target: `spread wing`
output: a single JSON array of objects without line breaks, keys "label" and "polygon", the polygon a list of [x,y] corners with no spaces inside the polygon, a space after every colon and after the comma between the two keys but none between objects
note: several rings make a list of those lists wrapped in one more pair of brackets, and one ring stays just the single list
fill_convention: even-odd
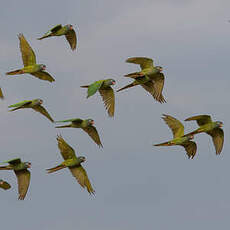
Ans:
[{"label": "spread wing", "polygon": [[59,24],[55,26],[50,30],[52,33],[55,33],[63,27],[61,26],[63,25]]},{"label": "spread wing", "polygon": [[108,89],[99,89],[99,92],[103,100],[105,108],[106,108],[110,117],[113,117],[114,116],[115,102],[115,98],[113,89],[110,87],[106,88]]},{"label": "spread wing", "polygon": [[98,133],[96,128],[95,127],[90,125],[90,126],[83,128],[82,128],[86,133],[87,131],[87,133],[99,147],[103,147]]},{"label": "spread wing", "polygon": [[142,70],[143,69],[153,67],[154,67],[153,62],[153,60],[149,58],[143,57],[131,57],[133,58],[129,58],[125,61],[128,63],[139,64]]},{"label": "spread wing", "polygon": [[65,36],[70,45],[71,49],[74,50],[76,49],[77,41],[77,39],[75,31],[72,29],[73,30],[69,30],[69,31]]},{"label": "spread wing", "polygon": [[220,128],[215,128],[211,131],[207,132],[212,138],[216,151],[216,153],[218,156],[221,152],[223,147],[224,139],[224,133],[222,129]]},{"label": "spread wing", "polygon": [[17,175],[18,187],[18,191],[19,195],[18,199],[20,200],[24,200],[25,197],[27,193],[28,187],[29,189],[30,179],[30,173],[27,169],[23,169],[25,170],[15,171],[16,177]]},{"label": "spread wing", "polygon": [[161,103],[165,103],[166,102],[162,94],[159,95],[158,91],[157,93],[154,86],[154,82],[153,81],[149,81],[143,84],[141,84],[142,87],[152,95],[154,99]]},{"label": "spread wing", "polygon": [[36,105],[36,106],[31,107],[36,111],[40,113],[46,117],[52,122],[54,122],[54,121],[50,115],[44,107],[40,105]]},{"label": "spread wing", "polygon": [[35,65],[36,63],[36,57],[34,52],[27,41],[26,40],[23,34],[19,34],[18,37],[20,41],[20,48],[22,56],[24,66]]},{"label": "spread wing", "polygon": [[0,188],[5,189],[3,190],[7,190],[11,188],[11,186],[8,182],[1,180],[0,181]]},{"label": "spread wing", "polygon": [[153,83],[155,84],[153,84],[154,90],[154,98],[158,98],[157,99],[162,101],[163,98],[163,102],[166,102],[164,98],[163,97],[162,93],[164,85],[164,74],[162,73],[157,73],[159,74],[155,74],[154,77]]},{"label": "spread wing", "polygon": [[4,99],[4,97],[1,87],[0,89],[0,98],[3,99]]},{"label": "spread wing", "polygon": [[188,141],[183,144],[182,145],[185,149],[189,159],[193,159],[197,151],[197,146],[195,142],[191,141]]},{"label": "spread wing", "polygon": [[58,147],[60,151],[62,156],[63,156],[64,160],[76,158],[75,152],[73,148],[65,142],[65,140],[61,137],[63,136],[58,135],[57,138],[58,143]]},{"label": "spread wing", "polygon": [[16,158],[8,161],[3,162],[6,163],[8,163],[15,166],[16,165],[20,164],[21,163],[21,159],[20,158]]},{"label": "spread wing", "polygon": [[88,176],[85,170],[82,166],[77,166],[79,167],[74,166],[76,167],[69,167],[70,170],[72,174],[77,180],[78,182],[82,187],[87,189],[87,190],[90,194],[94,194],[95,192],[88,178]]},{"label": "spread wing", "polygon": [[97,81],[92,84],[88,87],[88,89],[87,94],[88,92],[87,98],[88,98],[93,95],[99,90],[103,83],[103,80],[99,80],[101,81]]},{"label": "spread wing", "polygon": [[211,123],[212,121],[211,116],[207,115],[200,115],[196,116],[190,117],[184,120],[187,121],[196,120],[198,125],[200,126],[204,125],[208,123]]},{"label": "spread wing", "polygon": [[55,81],[55,80],[48,72],[42,71],[37,71],[39,72],[31,73],[30,74],[42,80],[45,80],[51,82]]},{"label": "spread wing", "polygon": [[162,118],[172,131],[173,135],[174,138],[181,137],[184,135],[184,127],[182,123],[180,121],[173,117],[172,116],[163,114],[163,117]]}]

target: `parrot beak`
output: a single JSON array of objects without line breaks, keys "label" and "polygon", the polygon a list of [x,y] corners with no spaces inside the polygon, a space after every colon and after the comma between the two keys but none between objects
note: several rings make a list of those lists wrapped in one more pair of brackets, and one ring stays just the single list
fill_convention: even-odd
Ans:
[{"label": "parrot beak", "polygon": [[115,85],[117,83],[114,81],[113,80],[112,85]]},{"label": "parrot beak", "polygon": [[0,181],[0,185],[3,185],[5,183],[2,181]]}]

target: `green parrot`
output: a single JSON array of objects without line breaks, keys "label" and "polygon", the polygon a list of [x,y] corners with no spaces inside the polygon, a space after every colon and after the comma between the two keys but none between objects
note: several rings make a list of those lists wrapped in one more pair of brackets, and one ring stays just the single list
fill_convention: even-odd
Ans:
[{"label": "green parrot", "polygon": [[134,81],[130,84],[116,91],[118,92],[123,90],[129,88],[133,87],[137,85],[140,85],[153,96],[154,99],[161,103],[165,103],[166,101],[163,96],[162,93],[164,85],[164,74],[160,72],[164,69],[163,68],[159,66],[154,66],[153,61],[152,59],[143,57],[134,57],[126,60],[126,62],[130,63],[139,64],[141,68],[141,72],[136,72],[125,75],[125,77],[129,77],[134,79]]},{"label": "green parrot", "polygon": [[0,89],[0,98],[3,99],[4,99],[4,97],[1,87]]},{"label": "green parrot", "polygon": [[31,163],[29,162],[22,162],[20,158],[16,158],[2,163],[9,163],[9,165],[0,167],[0,170],[14,170],[15,173],[17,177],[18,185],[18,191],[19,195],[18,199],[20,200],[24,200],[28,190],[30,182],[30,173],[27,169],[31,167]]},{"label": "green parrot", "polygon": [[195,155],[197,150],[197,146],[195,142],[191,141],[194,137],[195,136],[191,134],[191,135],[184,136],[184,127],[182,123],[180,121],[173,117],[168,115],[163,114],[163,116],[162,118],[172,131],[173,135],[173,139],[163,143],[153,145],[156,146],[170,146],[179,145],[184,147],[186,151],[187,155],[189,159],[193,159]]},{"label": "green parrot", "polygon": [[114,116],[115,103],[115,99],[114,92],[111,86],[116,84],[115,80],[111,79],[106,79],[104,80],[100,80],[95,82],[90,85],[80,86],[83,88],[88,88],[88,93],[87,98],[88,98],[93,95],[94,95],[98,90],[102,98],[106,109],[107,109],[108,113],[109,116],[112,117]]},{"label": "green parrot", "polygon": [[37,64],[36,61],[36,57],[34,52],[28,43],[23,35],[24,34],[19,34],[18,36],[20,43],[20,48],[22,56],[23,64],[24,64],[24,68],[9,72],[5,73],[8,75],[10,75],[23,74],[28,73],[42,80],[45,80],[51,82],[55,81],[55,79],[48,73],[44,71],[46,68],[47,67],[43,64]]},{"label": "green parrot", "polygon": [[193,134],[191,135],[196,134],[204,132],[211,136],[215,147],[216,153],[218,156],[221,152],[223,147],[224,139],[224,131],[220,128],[223,127],[223,122],[219,121],[213,122],[210,115],[198,115],[198,116],[194,116],[186,119],[184,120],[187,121],[195,120],[200,127],[194,131],[188,134],[188,135]]},{"label": "green parrot", "polygon": [[53,168],[47,169],[48,173],[52,173],[62,169],[68,167],[72,174],[77,180],[80,185],[84,188],[86,188],[89,193],[90,194],[94,194],[95,192],[89,180],[87,173],[80,163],[82,163],[86,161],[86,158],[82,156],[77,157],[73,148],[66,143],[64,139],[60,136],[57,137],[58,145],[59,149],[64,160],[61,164]]},{"label": "green parrot", "polygon": [[93,140],[99,147],[103,147],[98,133],[96,128],[93,126],[94,122],[94,120],[90,119],[83,120],[78,118],[74,118],[74,119],[63,120],[59,121],[55,121],[55,123],[67,122],[71,122],[70,124],[61,126],[57,126],[54,128],[67,128],[65,127],[79,128],[83,129]]},{"label": "green parrot", "polygon": [[43,115],[47,118],[52,122],[54,122],[54,121],[45,108],[41,105],[43,102],[43,100],[39,99],[36,99],[32,100],[27,100],[8,106],[8,108],[16,107],[12,109],[9,111],[14,111],[19,109],[30,108],[31,108],[37,112],[41,113]]},{"label": "green parrot", "polygon": [[40,40],[41,40],[48,37],[55,36],[60,36],[65,35],[66,38],[69,43],[72,50],[75,50],[76,48],[77,43],[77,39],[75,31],[73,28],[73,26],[69,24],[64,26],[63,26],[60,24],[54,27],[46,33],[41,37],[37,39]]},{"label": "green parrot", "polygon": [[0,180],[0,188],[5,189],[3,190],[7,190],[11,188],[11,185],[7,182],[1,179]]}]

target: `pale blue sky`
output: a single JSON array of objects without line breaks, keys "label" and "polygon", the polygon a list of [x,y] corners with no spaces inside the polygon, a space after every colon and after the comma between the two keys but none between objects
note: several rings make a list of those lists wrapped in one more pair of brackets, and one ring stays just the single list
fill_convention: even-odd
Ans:
[{"label": "pale blue sky", "polygon": [[[140,1],[107,1],[103,0],[87,1],[44,1],[9,0],[1,3],[0,25],[2,29],[0,43],[1,83],[6,98],[1,104],[0,110],[1,114],[0,125],[2,133],[1,142],[1,162],[19,156],[23,160],[32,162],[32,171],[31,183],[26,199],[22,201],[17,201],[17,188],[15,175],[9,172],[1,172],[1,178],[8,180],[13,188],[6,192],[0,190],[1,210],[1,227],[5,230],[17,229],[32,230],[76,230],[118,230],[161,229],[166,230],[229,229],[230,198],[229,135],[229,57],[230,31],[229,16],[230,2],[226,0],[214,1],[203,0],[171,1],[148,0]],[[108,118],[99,95],[86,100],[86,91],[78,86],[105,78],[113,78],[117,81],[116,90],[130,82],[123,75],[136,70],[140,67],[125,63],[126,58],[133,56],[146,56],[154,59],[155,64],[163,66],[166,79],[163,93],[169,103],[162,105],[158,103],[140,87],[135,88],[116,94],[116,110],[114,119]],[[179,147],[163,148],[152,147],[152,144],[171,139],[171,132],[160,117],[163,112],[182,120],[194,114],[211,114],[214,120],[224,121],[225,142],[222,154],[217,157],[209,135],[201,134],[195,138],[198,146],[198,153],[194,160],[188,160],[183,149]],[[7,112],[7,105],[26,99],[33,99],[39,97],[44,100],[44,105],[56,120],[75,117],[93,118],[104,145],[104,149],[99,149],[84,132],[77,129],[55,130],[53,124],[39,114],[29,110],[19,111],[12,113]],[[96,197],[91,196],[78,185],[67,169],[48,176],[44,170],[62,161],[56,142],[56,134],[61,133],[63,137],[78,153],[87,157],[84,166],[96,191]],[[22,67],[22,63],[17,34],[22,32],[37,54],[37,62],[47,64],[47,69],[56,79],[55,84],[41,81],[29,76],[5,76],[5,72]],[[73,24],[79,37],[78,52],[72,52],[64,38],[53,38],[40,41],[35,39],[58,23]],[[195,122],[186,123],[186,132],[198,127]]]}]

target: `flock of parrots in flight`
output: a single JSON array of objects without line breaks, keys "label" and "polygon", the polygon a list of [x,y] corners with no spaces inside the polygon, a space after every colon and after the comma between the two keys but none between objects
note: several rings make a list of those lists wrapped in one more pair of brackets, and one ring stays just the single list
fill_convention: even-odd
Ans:
[{"label": "flock of parrots in flight", "polygon": [[[193,159],[197,150],[197,145],[193,140],[195,134],[206,133],[211,136],[216,150],[216,154],[220,154],[223,147],[224,137],[224,133],[222,129],[223,123],[219,121],[213,122],[209,115],[199,115],[188,118],[184,121],[190,121],[195,120],[199,126],[199,128],[187,134],[184,133],[184,127],[182,123],[172,116],[163,114],[162,118],[172,131],[173,135],[173,139],[163,143],[155,144],[155,146],[166,146],[179,145],[184,147],[189,159]],[[155,100],[161,103],[167,102],[162,94],[165,76],[162,72],[163,68],[160,66],[155,66],[152,59],[144,57],[133,57],[127,59],[126,62],[140,65],[141,71],[128,74],[123,76],[134,79],[132,83],[125,86],[116,92],[139,85],[143,87],[146,91],[152,95]],[[64,160],[62,163],[55,167],[46,170],[49,174],[64,168],[69,168],[72,174],[77,180],[80,185],[87,190],[90,194],[94,194],[95,192],[89,180],[86,172],[81,163],[85,162],[85,157],[81,156],[76,156],[74,149],[58,134],[57,139],[59,149]],[[46,109],[42,106],[43,102],[41,99],[33,99],[24,101],[8,106],[13,111],[21,109],[30,108],[40,113],[52,122],[59,123],[68,123],[55,128],[63,128],[70,127],[83,129],[99,147],[103,147],[99,135],[92,119],[81,119],[77,118],[58,121],[54,121]],[[51,82],[56,81],[49,73],[45,72],[46,66],[43,64],[37,64],[35,54],[22,33],[18,35],[24,68],[12,71],[6,73],[7,75],[30,74],[42,80]],[[101,96],[109,116],[113,118],[115,109],[115,99],[114,92],[111,86],[115,85],[115,80],[111,79],[107,79],[97,81],[89,85],[81,86],[83,88],[87,88],[87,98],[91,97],[98,91]],[[17,178],[18,186],[19,200],[24,200],[30,183],[30,171],[28,170],[31,166],[31,162],[22,162],[20,158],[16,158],[2,163],[8,163],[8,165],[0,167],[0,170],[14,170]],[[60,36],[64,35],[70,45],[71,49],[75,51],[77,44],[77,37],[72,25],[57,25],[42,36],[39,40],[54,36]],[[0,180],[0,188],[7,190],[11,188],[10,184],[3,180]],[[0,90],[0,97],[4,98],[1,88]]]}]

